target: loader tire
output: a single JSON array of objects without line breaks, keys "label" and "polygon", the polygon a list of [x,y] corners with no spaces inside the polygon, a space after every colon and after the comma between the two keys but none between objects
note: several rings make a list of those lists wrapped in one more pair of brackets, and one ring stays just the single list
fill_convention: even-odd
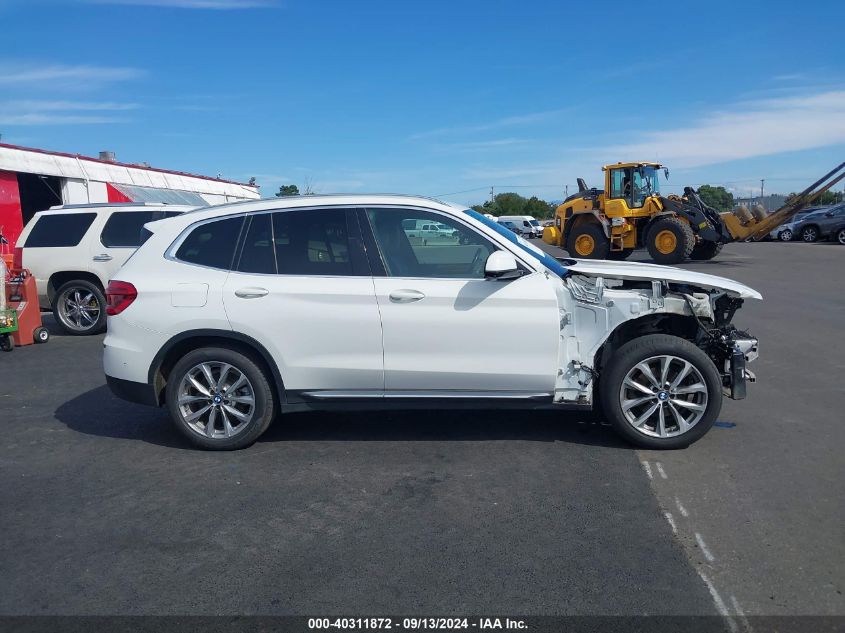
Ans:
[{"label": "loader tire", "polygon": [[647,249],[652,259],[658,264],[669,265],[681,263],[689,257],[693,250],[695,243],[695,238],[692,230],[688,223],[675,216],[670,215],[660,218],[654,222],[649,230],[647,240]]},{"label": "loader tire", "polygon": [[602,229],[598,224],[590,222],[583,223],[573,228],[568,237],[566,249],[571,257],[589,259],[606,259],[609,251],[609,242]]},{"label": "loader tire", "polygon": [[633,253],[634,249],[632,248],[627,248],[620,251],[610,251],[608,255],[608,260],[614,260],[619,261],[626,260]]},{"label": "loader tire", "polygon": [[694,247],[690,255],[690,259],[699,261],[710,260],[720,253],[723,247],[723,244],[719,242],[703,241]]}]

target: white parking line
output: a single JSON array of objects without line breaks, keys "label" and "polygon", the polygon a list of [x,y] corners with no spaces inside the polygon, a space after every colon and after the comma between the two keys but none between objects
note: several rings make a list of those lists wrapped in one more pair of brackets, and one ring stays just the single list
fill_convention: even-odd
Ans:
[{"label": "white parking line", "polygon": [[680,513],[683,517],[688,517],[688,512],[684,506],[683,506],[678,497],[675,497],[675,502],[678,509]]},{"label": "white parking line", "polygon": [[661,463],[660,462],[656,462],[656,467],[662,479],[668,479],[668,477],[663,468]]},{"label": "white parking line", "polygon": [[734,608],[735,612],[740,619],[743,624],[744,628],[749,632],[753,631],[751,626],[735,596],[731,595],[730,600]]},{"label": "white parking line", "polygon": [[664,515],[670,525],[672,529],[673,533],[677,535],[677,528],[674,520],[672,514],[668,512],[664,512]]},{"label": "white parking line", "polygon": [[714,562],[715,558],[706,545],[700,533],[696,532],[695,537],[697,543],[703,554],[708,562]]},{"label": "white parking line", "polygon": [[737,633],[738,627],[735,621],[730,616],[730,614],[724,602],[713,584],[701,570],[697,570],[700,576],[707,586],[719,614],[725,617],[729,628],[732,633]]},{"label": "white parking line", "polygon": [[650,480],[654,479],[653,478],[653,477],[650,465],[648,461],[642,461],[641,464],[647,475]]}]

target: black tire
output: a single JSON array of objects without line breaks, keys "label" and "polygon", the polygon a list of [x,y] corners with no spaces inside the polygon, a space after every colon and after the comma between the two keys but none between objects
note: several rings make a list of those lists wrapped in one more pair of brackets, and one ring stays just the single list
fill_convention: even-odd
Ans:
[{"label": "black tire", "polygon": [[[651,226],[648,231],[646,243],[649,254],[655,263],[666,265],[678,264],[689,258],[695,245],[695,238],[692,230],[688,223],[675,216],[670,215],[659,218]],[[656,240],[667,231],[674,235],[674,246],[669,250],[658,246]]]},{"label": "black tire", "polygon": [[10,334],[2,334],[0,337],[0,351],[6,352],[10,352],[14,350],[14,340]]},{"label": "black tire", "polygon": [[694,247],[690,255],[690,259],[700,261],[712,259],[720,253],[723,247],[723,243],[708,241],[703,241]]},{"label": "black tire", "polygon": [[49,330],[43,326],[39,326],[33,331],[33,335],[34,343],[39,344],[43,344],[49,341],[50,335]]},{"label": "black tire", "polygon": [[[201,448],[211,450],[235,450],[250,446],[266,431],[275,416],[276,410],[276,394],[267,374],[257,359],[231,349],[207,347],[194,350],[182,357],[173,368],[168,377],[165,398],[170,415],[177,429],[195,445]],[[190,370],[202,363],[225,363],[232,366],[246,377],[252,389],[254,401],[254,410],[251,418],[239,432],[231,437],[212,438],[202,435],[184,420],[178,401],[180,384]]]},{"label": "black tire", "polygon": [[[568,236],[566,249],[571,257],[587,259],[606,259],[609,251],[610,244],[601,227],[594,222],[583,222],[573,228]],[[591,245],[590,250],[586,250],[585,245]]]},{"label": "black tire", "polygon": [[[670,449],[685,448],[705,435],[714,423],[721,409],[722,397],[721,378],[712,360],[699,348],[685,339],[669,335],[655,334],[640,337],[625,344],[614,353],[600,378],[599,395],[602,410],[606,418],[620,435],[636,446],[652,449]],[[670,355],[684,360],[692,364],[702,376],[706,386],[707,402],[703,415],[688,431],[671,437],[654,437],[635,429],[627,419],[622,409],[621,396],[622,384],[629,371],[644,360],[661,355]]]},{"label": "black tire", "polygon": [[801,237],[804,242],[811,243],[818,241],[819,237],[819,228],[813,225],[802,228],[801,233]]},{"label": "black tire", "polygon": [[[106,327],[106,300],[102,290],[98,285],[86,280],[72,280],[60,286],[55,295],[52,308],[55,319],[58,324],[68,335],[81,336],[98,334],[104,331]],[[72,293],[78,290],[81,296],[85,297],[90,294],[93,298],[85,305],[92,310],[96,309],[96,318],[89,326],[83,318],[78,319],[84,326],[76,326],[66,306],[65,300],[72,297]]]},{"label": "black tire", "polygon": [[845,245],[845,228],[841,228],[838,232],[837,231],[836,238],[839,244],[844,245]]},{"label": "black tire", "polygon": [[633,253],[634,249],[628,248],[621,251],[609,251],[607,259],[612,260],[619,261],[626,260]]}]

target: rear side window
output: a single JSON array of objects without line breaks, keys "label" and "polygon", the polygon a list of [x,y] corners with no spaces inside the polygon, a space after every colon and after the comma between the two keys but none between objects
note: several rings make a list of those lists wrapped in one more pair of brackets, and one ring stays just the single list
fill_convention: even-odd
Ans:
[{"label": "rear side window", "polygon": [[219,269],[230,270],[240,231],[245,218],[241,216],[208,222],[194,228],[179,247],[174,256],[181,261]]},{"label": "rear side window", "polygon": [[26,240],[25,247],[31,248],[38,247],[72,247],[78,245],[96,217],[96,213],[75,213],[71,214],[58,214],[44,215],[39,218]]},{"label": "rear side window", "polygon": [[180,214],[176,212],[148,211],[127,212],[114,212],[107,221],[101,235],[101,243],[107,247],[124,247],[137,248],[144,240],[142,236],[143,225],[149,222],[167,218]]},{"label": "rear side window", "polygon": [[279,274],[322,275],[342,276],[354,274],[350,254],[350,246],[345,211],[341,209],[316,209],[310,210],[277,212],[273,214],[273,239]]}]

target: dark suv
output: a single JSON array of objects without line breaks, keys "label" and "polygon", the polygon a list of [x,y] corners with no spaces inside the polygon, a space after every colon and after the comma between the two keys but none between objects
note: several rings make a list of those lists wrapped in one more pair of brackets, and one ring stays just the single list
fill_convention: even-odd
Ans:
[{"label": "dark suv", "polygon": [[795,228],[795,234],[799,235],[804,242],[814,242],[820,239],[825,239],[835,235],[842,226],[845,221],[845,203],[841,203],[824,212],[816,212],[804,218]]}]

